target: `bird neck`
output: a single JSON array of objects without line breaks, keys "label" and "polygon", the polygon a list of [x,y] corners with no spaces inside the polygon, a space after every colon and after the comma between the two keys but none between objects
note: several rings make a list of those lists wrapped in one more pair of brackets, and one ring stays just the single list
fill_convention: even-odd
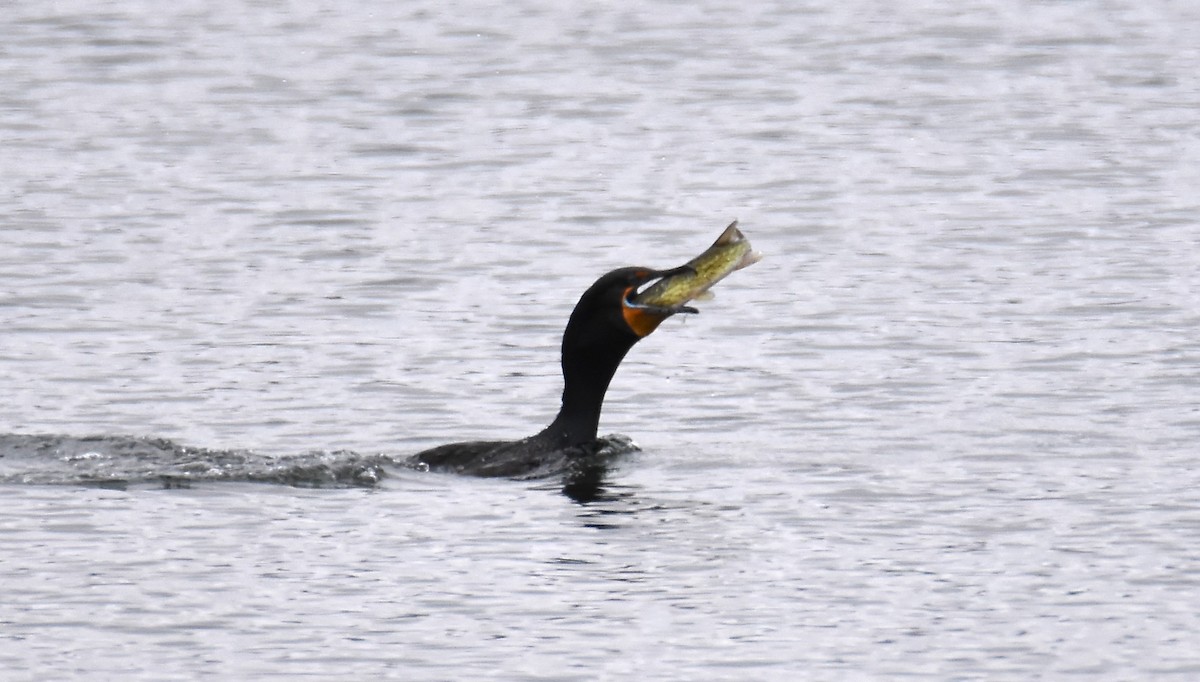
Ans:
[{"label": "bird neck", "polygon": [[576,345],[564,343],[562,361],[564,384],[561,408],[553,423],[542,433],[560,447],[583,444],[596,439],[600,416],[607,389],[620,363],[637,339],[631,335],[628,339],[615,340],[610,338],[601,343],[587,343]]}]

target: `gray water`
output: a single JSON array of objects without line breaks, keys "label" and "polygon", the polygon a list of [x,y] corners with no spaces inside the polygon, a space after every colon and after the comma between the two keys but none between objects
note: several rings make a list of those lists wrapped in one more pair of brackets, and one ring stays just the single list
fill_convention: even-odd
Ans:
[{"label": "gray water", "polygon": [[80,484],[79,472],[137,465],[110,452],[0,453],[0,665],[5,680],[331,679],[680,680],[817,679],[1195,679],[1200,673],[1200,339],[1200,115],[1200,5],[1182,0],[901,2],[513,3],[19,2],[0,14],[0,140],[0,432],[10,439],[165,439],[204,462],[210,453],[243,453],[257,463],[399,457],[448,440],[524,436],[542,427],[558,408],[557,338],[576,297],[603,271],[625,265],[675,266],[699,252],[735,216],[766,260],[725,280],[697,318],[669,321],[628,355],[610,390],[601,429],[631,435],[643,448],[611,471],[597,500],[580,504],[549,481],[476,480],[390,468],[381,479],[316,489],[202,478],[185,487],[147,483],[116,489]]}]

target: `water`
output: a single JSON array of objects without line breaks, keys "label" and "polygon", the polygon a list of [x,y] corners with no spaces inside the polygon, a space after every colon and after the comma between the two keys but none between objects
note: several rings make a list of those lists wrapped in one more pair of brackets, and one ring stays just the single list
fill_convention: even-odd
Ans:
[{"label": "water", "polygon": [[82,486],[70,475],[105,458],[0,456],[0,663],[7,679],[777,679],[1193,679],[1200,671],[1200,433],[1196,187],[1200,185],[1200,10],[1189,2],[743,3],[617,3],[569,8],[533,1],[501,3],[246,4],[242,3],[21,3],[0,17],[1,139],[0,434],[167,439],[193,453],[239,453],[256,466],[389,460],[453,439],[525,436],[546,424],[558,405],[557,337],[576,298],[599,273],[626,264],[673,266],[698,253],[734,216],[767,259],[723,282],[697,318],[670,322],[633,350],[613,383],[601,428],[634,436],[643,449],[611,472],[597,501],[576,503],[553,482],[478,481],[388,468],[382,479],[316,489],[211,479],[165,489],[152,474],[124,490]]}]

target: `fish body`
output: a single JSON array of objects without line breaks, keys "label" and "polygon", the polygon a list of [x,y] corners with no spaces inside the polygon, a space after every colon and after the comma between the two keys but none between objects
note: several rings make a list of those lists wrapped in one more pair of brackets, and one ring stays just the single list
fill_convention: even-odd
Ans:
[{"label": "fish body", "polygon": [[707,250],[687,263],[684,272],[661,279],[634,297],[634,305],[658,308],[674,308],[703,295],[714,285],[734,271],[747,267],[761,260],[763,254],[752,249],[751,244],[740,230],[735,219]]}]

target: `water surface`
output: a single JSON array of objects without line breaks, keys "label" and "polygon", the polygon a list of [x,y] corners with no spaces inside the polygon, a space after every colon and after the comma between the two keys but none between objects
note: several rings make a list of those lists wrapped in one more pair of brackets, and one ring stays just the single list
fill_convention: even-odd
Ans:
[{"label": "water surface", "polygon": [[165,485],[157,467],[124,490],[81,485],[77,472],[138,459],[87,452],[0,456],[0,664],[12,679],[708,679],[1193,679],[1200,670],[1200,457],[1197,225],[1200,158],[1200,10],[1185,2],[767,3],[616,4],[570,9],[547,3],[268,5],[218,2],[145,5],[139,2],[20,4],[0,17],[0,134],[5,152],[0,190],[0,433],[13,437],[163,439],[192,453],[239,453],[255,465],[391,460],[448,440],[528,436],[557,411],[557,337],[576,298],[601,273],[622,265],[675,266],[701,251],[733,217],[768,258],[723,282],[697,318],[670,321],[632,351],[610,389],[602,430],[630,434],[643,448],[611,472],[598,499],[581,505],[552,482],[479,481],[388,468],[380,478],[314,489],[201,476],[184,487]]}]

